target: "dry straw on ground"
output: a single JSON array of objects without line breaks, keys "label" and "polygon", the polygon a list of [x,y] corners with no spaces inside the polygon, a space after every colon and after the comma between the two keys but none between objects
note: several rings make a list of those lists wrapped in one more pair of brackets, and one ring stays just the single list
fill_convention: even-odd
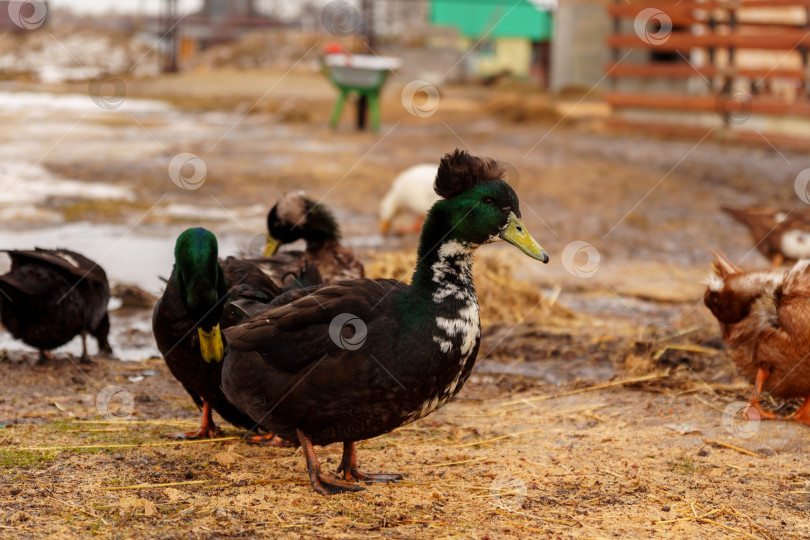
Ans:
[{"label": "dry straw on ground", "polygon": [[[482,326],[509,325],[542,321],[546,324],[557,322],[569,324],[582,317],[557,302],[561,290],[557,287],[547,290],[516,277],[517,266],[510,261],[492,254],[476,253],[473,272],[477,296],[481,307],[480,313]],[[391,278],[406,282],[410,281],[416,262],[416,253],[400,251],[372,254],[366,272],[370,278]]]}]

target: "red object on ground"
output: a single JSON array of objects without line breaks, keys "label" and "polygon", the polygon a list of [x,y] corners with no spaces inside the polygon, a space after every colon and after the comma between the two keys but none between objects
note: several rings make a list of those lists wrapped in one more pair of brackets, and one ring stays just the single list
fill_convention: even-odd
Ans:
[{"label": "red object on ground", "polygon": [[337,54],[346,53],[345,49],[341,44],[337,43],[327,43],[324,47],[324,52],[327,54]]}]

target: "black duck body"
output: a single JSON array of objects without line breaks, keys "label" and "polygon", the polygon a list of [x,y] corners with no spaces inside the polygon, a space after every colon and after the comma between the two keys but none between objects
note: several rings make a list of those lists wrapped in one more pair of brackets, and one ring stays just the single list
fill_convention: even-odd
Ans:
[{"label": "black duck body", "polygon": [[434,412],[459,392],[473,369],[480,342],[479,308],[472,278],[472,256],[479,246],[501,238],[533,258],[547,263],[548,257],[522,225],[517,195],[502,179],[504,171],[497,163],[457,152],[444,158],[436,179],[436,191],[443,199],[432,207],[421,233],[417,265],[410,285],[393,280],[353,279],[275,298],[270,310],[224,332],[230,344],[223,372],[224,395],[267,429],[287,439],[298,439],[305,455],[313,489],[324,494],[360,489],[355,485],[323,475],[312,446],[342,442],[345,448],[340,467],[347,481],[391,481],[395,475],[370,475],[356,470],[355,442],[380,435]]},{"label": "black duck body", "polygon": [[[296,314],[282,308],[264,315],[278,323],[271,326],[265,322],[249,323],[243,328],[249,332],[239,336],[239,330],[227,333],[231,347],[223,376],[224,390],[236,404],[268,429],[285,438],[296,439],[296,428],[308,434],[314,444],[324,445],[339,441],[368,439],[383,434],[432,412],[454,396],[461,388],[472,370],[480,339],[477,304],[472,290],[468,303],[450,299],[432,309],[412,305],[429,299],[414,299],[409,294],[409,286],[395,280],[362,280],[321,287],[290,305]],[[430,315],[460,322],[459,311],[470,314],[463,322],[463,332],[450,336],[430,326],[415,324],[404,329],[401,323],[411,309],[430,309]],[[264,352],[244,350],[258,348],[267,341],[278,344]],[[284,340],[273,339],[280,333],[284,333]]]},{"label": "black duck body", "polygon": [[[32,250],[6,250],[11,259],[11,270],[0,278],[0,318],[3,324],[14,337],[33,347],[46,351],[62,346],[78,335],[90,334],[96,339],[101,353],[108,354],[112,352],[108,339],[110,326],[107,308],[110,296],[110,289],[106,274],[100,266],[90,259],[69,249],[38,249]],[[88,360],[85,342],[82,359]]]},{"label": "black duck body", "polygon": [[209,312],[193,313],[183,300],[175,269],[169,279],[163,295],[158,301],[153,312],[153,330],[157,344],[172,374],[182,385],[200,408],[206,402],[227,421],[235,426],[250,430],[257,427],[257,423],[227,399],[221,389],[222,362],[205,362],[200,355],[200,337],[196,330],[202,320],[208,320],[225,328],[239,323],[247,315],[232,308],[225,308],[229,302],[244,299],[257,302],[269,302],[273,297],[281,292],[270,279],[249,263],[230,257],[220,262],[225,282],[218,286],[213,284],[208,285],[218,291],[219,299],[216,307]]}]

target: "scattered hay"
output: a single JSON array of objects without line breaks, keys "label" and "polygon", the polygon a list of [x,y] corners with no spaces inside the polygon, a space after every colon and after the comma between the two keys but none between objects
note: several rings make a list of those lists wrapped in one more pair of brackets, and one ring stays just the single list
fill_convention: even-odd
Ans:
[{"label": "scattered hay", "polygon": [[498,94],[486,101],[484,108],[486,112],[494,116],[514,123],[535,122],[556,122],[560,120],[561,116],[547,96],[508,94]]},{"label": "scattered hay", "polygon": [[[693,393],[676,399],[658,388],[671,377],[625,376],[609,383],[536,387],[522,393],[501,392],[489,382],[470,380],[457,400],[416,423],[359,445],[363,468],[405,473],[402,483],[369,485],[364,492],[325,497],[311,491],[301,450],[254,447],[230,437],[203,441],[163,441],[159,437],[196,418],[184,389],[173,381],[163,361],[144,362],[159,373],[136,384],[123,382],[132,366],[101,358],[92,370],[92,388],[123,383],[136,395],[155,399],[137,399],[133,419],[120,421],[99,418],[94,401],[81,398],[86,388],[65,383],[78,374],[69,362],[36,368],[0,362],[3,396],[25,383],[31,391],[0,403],[0,418],[31,417],[24,423],[1,421],[0,446],[9,460],[0,464],[0,529],[3,537],[77,536],[172,537],[179,529],[200,536],[372,538],[385,537],[522,538],[528,531],[542,537],[686,538],[726,534],[756,538],[806,538],[810,530],[804,517],[809,486],[801,457],[806,428],[790,422],[763,423],[750,439],[738,441],[722,428],[721,413],[732,397],[721,397],[702,384]],[[326,473],[335,474],[341,450],[338,444],[317,450]],[[682,434],[661,424],[675,418],[679,425],[700,427],[701,436]],[[52,408],[56,398],[67,411]]]},{"label": "scattered hay", "polygon": [[[481,307],[480,314],[482,326],[509,325],[542,321],[545,325],[554,320],[568,324],[583,317],[557,302],[561,289],[556,288],[546,291],[537,285],[516,278],[516,264],[491,254],[479,253],[475,259],[473,272],[477,295]],[[416,262],[416,253],[403,251],[372,254],[371,261],[366,267],[366,274],[372,278],[391,278],[406,282],[410,281]]]}]

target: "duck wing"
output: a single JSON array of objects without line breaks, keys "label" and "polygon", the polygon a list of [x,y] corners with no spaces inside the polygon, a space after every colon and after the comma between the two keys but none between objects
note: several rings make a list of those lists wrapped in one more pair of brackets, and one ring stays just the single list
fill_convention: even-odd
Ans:
[{"label": "duck wing", "polygon": [[107,276],[102,267],[90,259],[78,253],[64,249],[51,249],[35,248],[35,250],[1,250],[9,254],[12,262],[12,270],[26,265],[35,264],[48,266],[62,271],[76,277],[100,283],[107,283]]},{"label": "duck wing", "polygon": [[26,301],[28,298],[36,296],[42,292],[48,285],[40,280],[31,281],[31,283],[24,283],[10,274],[0,276],[0,291],[3,297],[11,302],[20,301]]},{"label": "duck wing", "polygon": [[285,286],[296,276],[300,275],[305,269],[304,256],[304,251],[282,251],[270,257],[253,258],[244,260],[254,265],[275,282],[280,285]]},{"label": "duck wing", "polygon": [[339,247],[335,252],[335,258],[341,271],[336,272],[334,280],[361,278],[365,277],[364,266],[361,261],[359,261],[352,251],[340,245]]},{"label": "duck wing", "polygon": [[368,324],[387,316],[381,302],[410,287],[406,284],[392,279],[373,280],[357,279],[335,284],[291,291],[279,297],[272,303],[274,307],[244,323],[223,331],[230,347],[245,351],[256,351],[272,366],[283,371],[294,373],[323,358],[340,346],[341,336],[348,341],[363,327],[364,332]]},{"label": "duck wing", "polygon": [[264,272],[252,261],[229,256],[223,261],[219,261],[227,280],[230,285],[229,296],[236,297],[248,297],[269,302],[278,295],[282,294],[283,290]]}]

